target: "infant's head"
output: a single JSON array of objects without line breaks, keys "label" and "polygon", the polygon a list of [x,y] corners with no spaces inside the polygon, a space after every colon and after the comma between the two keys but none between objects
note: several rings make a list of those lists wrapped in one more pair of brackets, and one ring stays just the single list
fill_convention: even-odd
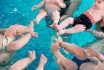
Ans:
[{"label": "infant's head", "polygon": [[94,5],[95,8],[97,9],[104,10],[104,0],[95,0]]}]

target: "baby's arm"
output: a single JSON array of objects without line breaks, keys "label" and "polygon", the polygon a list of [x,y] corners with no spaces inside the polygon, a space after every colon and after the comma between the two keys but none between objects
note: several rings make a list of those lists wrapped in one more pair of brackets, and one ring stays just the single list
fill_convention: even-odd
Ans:
[{"label": "baby's arm", "polygon": [[61,7],[61,8],[65,8],[66,6],[66,4],[62,1],[64,0],[56,0],[57,5]]},{"label": "baby's arm", "polygon": [[100,31],[92,30],[88,30],[97,37],[100,38],[104,38],[104,33]]},{"label": "baby's arm", "polygon": [[36,9],[44,5],[45,0],[44,0],[37,5],[32,6],[32,10]]},{"label": "baby's arm", "polygon": [[35,60],[36,57],[35,52],[36,51],[29,51],[29,57],[21,59],[11,66],[9,70],[23,70],[34,60]]}]

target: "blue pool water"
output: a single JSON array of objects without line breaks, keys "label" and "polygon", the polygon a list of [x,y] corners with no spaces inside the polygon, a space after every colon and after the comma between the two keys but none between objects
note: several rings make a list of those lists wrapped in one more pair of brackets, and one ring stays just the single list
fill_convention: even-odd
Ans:
[{"label": "blue pool water", "polygon": [[[55,33],[55,31],[51,30],[53,29],[47,27],[46,24],[45,20],[43,19],[40,23],[39,25],[35,25],[34,28],[35,26],[35,31],[39,33],[39,38],[32,38],[26,46],[25,46],[21,49],[16,52],[13,58],[12,64],[13,63],[14,63],[20,59],[28,56],[28,50],[35,50],[36,52],[36,56],[37,56],[35,61],[26,68],[26,70],[33,70],[37,67],[39,60],[40,56],[42,53],[48,58],[48,62],[45,67],[45,70],[58,70],[58,67],[56,63],[55,64],[55,59],[50,49],[51,47],[51,39],[52,35],[56,34]],[[4,28],[9,27],[9,26],[17,23],[20,24],[24,25],[28,25],[30,21],[34,19],[37,14],[39,10],[40,9],[38,9],[34,11],[31,10],[31,8],[34,4],[38,4],[41,0],[30,0],[32,1],[28,0],[0,0],[0,28]],[[82,47],[85,45],[90,43],[96,40],[96,38],[91,34],[87,32],[80,32],[82,33],[78,33],[71,35],[68,36],[68,40],[67,41],[78,45]],[[74,12],[73,16],[77,16],[82,13],[82,12],[86,10],[92,5],[93,1],[94,0],[82,0],[82,1],[77,11]],[[72,59],[72,55],[70,54],[67,55],[66,52],[65,54],[61,48],[61,52],[67,57],[71,59]],[[93,28],[95,27],[94,25]]]}]

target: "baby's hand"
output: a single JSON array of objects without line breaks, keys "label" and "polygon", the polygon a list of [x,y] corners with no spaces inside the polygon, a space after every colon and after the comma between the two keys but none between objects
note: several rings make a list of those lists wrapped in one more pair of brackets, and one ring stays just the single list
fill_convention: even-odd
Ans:
[{"label": "baby's hand", "polygon": [[64,8],[66,7],[66,4],[63,3],[61,7]]},{"label": "baby's hand", "polygon": [[32,8],[32,10],[35,10],[37,7],[35,4]]},{"label": "baby's hand", "polygon": [[29,57],[31,61],[32,61],[36,59],[36,56],[35,51],[28,51],[29,53]]},{"label": "baby's hand", "polygon": [[60,1],[61,0],[56,0],[56,2],[61,8],[65,8],[66,6],[66,4],[65,3]]}]

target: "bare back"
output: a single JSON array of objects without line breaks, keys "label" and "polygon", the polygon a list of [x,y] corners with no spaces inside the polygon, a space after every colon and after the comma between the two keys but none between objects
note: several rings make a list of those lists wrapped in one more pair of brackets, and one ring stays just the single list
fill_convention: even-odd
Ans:
[{"label": "bare back", "polygon": [[96,22],[100,21],[103,17],[104,13],[103,14],[104,11],[102,10],[95,10],[94,8],[90,8],[88,11],[89,13],[93,18],[95,22]]}]

